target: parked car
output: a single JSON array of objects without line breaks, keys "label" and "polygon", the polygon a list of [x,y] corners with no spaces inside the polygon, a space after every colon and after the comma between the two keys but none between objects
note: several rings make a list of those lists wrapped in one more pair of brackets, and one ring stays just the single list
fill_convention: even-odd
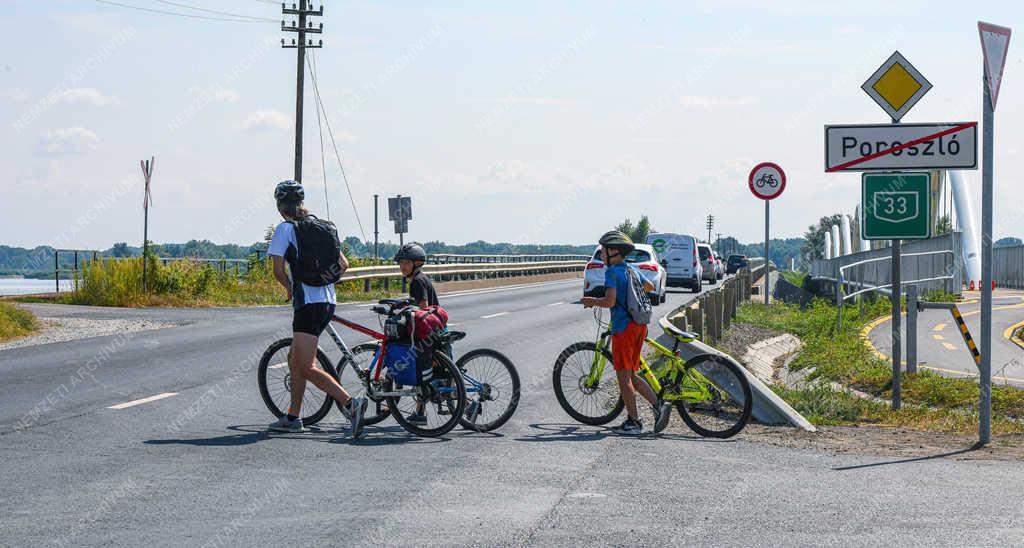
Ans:
[{"label": "parked car", "polygon": [[700,243],[696,245],[700,261],[702,272],[701,279],[713,284],[717,281],[717,272],[715,264],[715,261],[711,247],[707,244]]},{"label": "parked car", "polygon": [[[636,244],[635,250],[626,257],[625,261],[636,266],[647,281],[651,282],[655,290],[648,295],[653,306],[666,302],[666,284],[667,278],[665,270],[659,261],[657,253],[652,246],[645,244]],[[601,258],[601,247],[598,246],[591,260],[586,264],[584,279],[584,296],[603,297],[605,293],[604,281],[605,277],[605,266]]]},{"label": "parked car", "polygon": [[716,279],[719,280],[723,279],[725,274],[725,262],[721,257],[717,250],[713,250],[713,255],[715,260],[716,272]]},{"label": "parked car", "polygon": [[748,262],[745,255],[737,254],[733,254],[728,257],[726,268],[726,273],[731,274],[735,273],[740,269],[748,266]]},{"label": "parked car", "polygon": [[694,292],[699,292],[701,288],[701,264],[698,258],[696,239],[690,235],[670,233],[652,233],[646,239],[646,243],[651,246],[657,254],[666,273],[666,287],[685,287]]}]

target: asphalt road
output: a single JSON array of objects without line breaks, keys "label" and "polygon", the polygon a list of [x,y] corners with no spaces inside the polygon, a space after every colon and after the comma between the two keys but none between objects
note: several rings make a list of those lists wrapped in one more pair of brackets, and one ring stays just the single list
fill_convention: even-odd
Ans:
[{"label": "asphalt road", "polygon": [[[550,392],[550,368],[559,351],[572,342],[595,337],[592,313],[570,303],[579,297],[580,281],[441,298],[455,323],[470,334],[459,349],[486,346],[504,351],[515,361],[523,381],[522,401],[515,417],[495,435],[455,431],[443,440],[410,438],[390,420],[367,430],[368,437],[355,443],[343,435],[347,426],[335,409],[314,433],[267,435],[265,427],[272,419],[258,395],[253,368],[265,346],[289,324],[288,308],[129,311],[70,307],[34,307],[46,313],[106,317],[130,315],[188,323],[180,327],[0,352],[0,512],[2,545],[70,544],[167,545],[342,544],[437,545],[664,544],[789,545],[864,544],[1021,544],[1024,518],[1024,469],[1017,463],[931,459],[897,460],[784,448],[743,440],[704,440],[679,429],[662,438],[624,439],[570,421]],[[375,321],[365,307],[345,305],[342,315],[366,322]],[[109,406],[171,391],[177,395],[122,409]],[[688,293],[673,293],[661,313],[691,298]],[[363,337],[348,333],[346,340],[358,343]]]},{"label": "asphalt road", "polygon": [[[925,310],[918,315],[918,354],[919,368],[927,368],[948,376],[968,378],[977,378],[978,369],[949,310]],[[1024,386],[1024,348],[1011,341],[1006,330],[1024,320],[1024,293],[999,289],[993,297],[992,361],[993,379],[994,383]],[[980,337],[980,302],[969,293],[966,301],[958,306],[965,323],[976,344]],[[874,327],[869,334],[872,344],[887,359],[891,360],[891,323],[886,321]],[[906,319],[905,314],[901,326],[901,341],[906,332]],[[902,361],[906,362],[906,347],[904,346]]]}]

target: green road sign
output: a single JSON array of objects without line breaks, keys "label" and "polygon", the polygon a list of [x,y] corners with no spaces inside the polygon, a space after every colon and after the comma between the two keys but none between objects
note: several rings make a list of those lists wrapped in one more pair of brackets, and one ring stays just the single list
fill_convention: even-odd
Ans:
[{"label": "green road sign", "polygon": [[862,174],[861,232],[864,240],[925,239],[930,237],[930,203],[929,196],[930,174],[926,172],[901,172],[893,173]]}]

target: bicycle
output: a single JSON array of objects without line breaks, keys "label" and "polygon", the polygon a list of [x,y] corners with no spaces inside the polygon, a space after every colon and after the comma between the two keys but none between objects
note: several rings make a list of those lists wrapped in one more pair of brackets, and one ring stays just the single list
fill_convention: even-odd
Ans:
[{"label": "bicycle", "polygon": [[767,185],[772,188],[776,188],[779,184],[778,180],[772,174],[765,173],[760,176],[755,183],[758,188],[762,188]]},{"label": "bicycle", "polygon": [[[381,422],[390,415],[407,431],[415,436],[430,437],[443,436],[462,420],[467,402],[466,391],[462,376],[456,366],[444,352],[434,351],[433,356],[433,377],[431,381],[412,386],[404,386],[396,383],[388,372],[382,358],[387,344],[387,337],[382,333],[335,315],[332,321],[369,336],[378,341],[356,345],[351,350],[330,324],[326,330],[342,354],[336,367],[321,348],[317,349],[316,362],[319,367],[340,382],[353,397],[366,396],[370,401],[363,423],[369,426]],[[260,361],[257,374],[261,395],[269,410],[276,416],[282,416],[290,401],[290,375],[287,362],[288,349],[293,341],[290,337],[273,342],[264,353]],[[342,405],[310,383],[303,397],[302,412],[312,411],[301,417],[305,426],[315,424],[327,416],[333,401],[342,410]],[[384,318],[409,305],[409,300],[384,299],[370,310]],[[407,416],[417,411],[427,416],[426,424],[417,424],[409,421]],[[441,333],[434,343],[441,344],[452,341],[452,333]],[[354,379],[347,387],[342,380],[348,371]],[[370,366],[362,368],[357,364],[371,360]]]},{"label": "bicycle", "polygon": [[[687,360],[679,356],[679,346],[696,340],[698,336],[669,325],[664,331],[676,341],[671,351],[647,336],[644,342],[665,362],[654,370],[642,356],[639,374],[661,398],[674,405],[679,415],[689,428],[702,437],[727,438],[734,436],[744,428],[752,413],[752,392],[745,375],[736,364],[717,354],[700,354]],[[615,419],[622,411],[624,404],[619,393],[616,376],[611,365],[610,341],[612,332],[611,321],[603,331],[599,308],[594,313],[600,330],[596,342],[575,342],[560,353],[553,368],[553,384],[556,398],[564,410],[574,419],[588,425],[603,425]]]}]

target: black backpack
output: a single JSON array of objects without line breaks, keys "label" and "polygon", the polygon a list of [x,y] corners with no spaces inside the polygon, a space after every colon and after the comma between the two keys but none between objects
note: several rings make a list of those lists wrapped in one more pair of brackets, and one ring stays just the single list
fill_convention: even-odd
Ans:
[{"label": "black backpack", "polygon": [[298,249],[298,256],[292,268],[297,271],[291,274],[304,284],[311,286],[327,286],[338,282],[341,277],[341,269],[339,263],[341,255],[341,245],[336,228],[332,222],[320,219],[312,215],[307,215],[304,219],[293,221]]}]

